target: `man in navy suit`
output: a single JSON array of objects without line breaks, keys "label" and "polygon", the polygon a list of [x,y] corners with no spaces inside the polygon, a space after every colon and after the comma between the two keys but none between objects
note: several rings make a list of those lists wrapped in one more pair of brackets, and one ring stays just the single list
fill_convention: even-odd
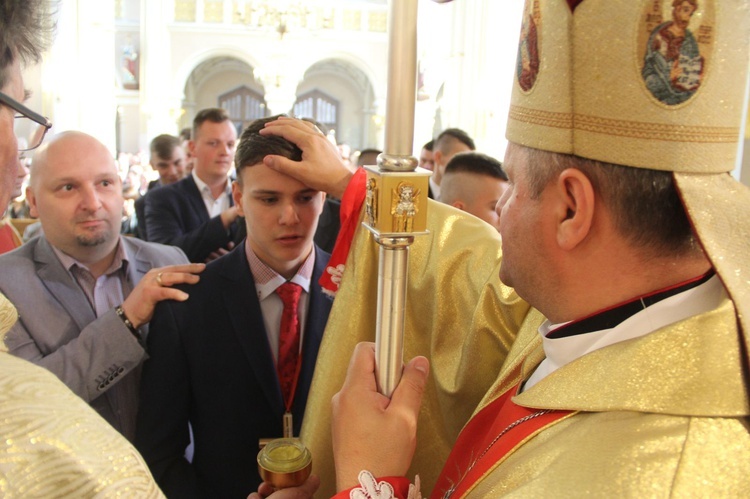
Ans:
[{"label": "man in navy suit", "polygon": [[194,164],[191,174],[181,180],[150,193],[145,200],[146,240],[177,246],[183,250],[191,262],[201,263],[225,254],[233,247],[237,229],[238,210],[233,202],[229,177],[237,135],[234,125],[225,110],[217,108],[208,108],[198,112],[193,121],[193,138],[188,145]]},{"label": "man in navy suit", "polygon": [[[273,117],[253,122],[242,134],[236,156],[238,176],[233,185],[233,198],[246,223],[247,239],[228,254],[208,264],[198,284],[191,287],[187,302],[165,302],[158,306],[152,319],[148,347],[150,358],[144,366],[136,444],[167,497],[245,497],[258,488],[260,481],[256,461],[260,439],[281,437],[284,413],[292,413],[294,436],[299,433],[319,347],[332,302],[322,292],[318,282],[330,256],[314,245],[313,238],[326,195],[263,165],[263,158],[271,153],[299,161],[302,151],[283,138],[258,134]],[[280,353],[283,302],[277,291],[291,282],[302,287],[297,315],[302,331],[293,394],[283,391],[277,370]],[[188,422],[193,430],[194,455],[191,463],[184,457],[184,450],[189,441]]]}]

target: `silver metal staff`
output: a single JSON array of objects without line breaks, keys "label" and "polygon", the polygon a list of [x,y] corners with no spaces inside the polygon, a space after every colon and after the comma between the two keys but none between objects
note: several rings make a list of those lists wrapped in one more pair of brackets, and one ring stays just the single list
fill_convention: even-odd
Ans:
[{"label": "silver metal staff", "polygon": [[403,358],[403,344],[409,251],[415,236],[426,233],[426,217],[429,171],[417,168],[418,160],[412,155],[417,66],[417,0],[391,0],[389,7],[389,45],[385,140],[384,152],[378,156],[377,167],[367,165],[367,193],[364,225],[373,233],[380,247],[376,333],[376,372],[379,391],[390,398],[401,377]]}]

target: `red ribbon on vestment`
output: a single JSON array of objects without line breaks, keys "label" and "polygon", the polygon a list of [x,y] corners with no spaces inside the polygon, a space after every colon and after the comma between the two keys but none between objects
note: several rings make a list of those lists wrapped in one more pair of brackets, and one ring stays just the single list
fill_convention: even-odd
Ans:
[{"label": "red ribbon on vestment", "polygon": [[342,198],[340,212],[341,226],[331,257],[325,271],[318,281],[326,294],[334,296],[338,290],[340,282],[355,234],[359,225],[361,208],[365,199],[366,189],[366,171],[362,168],[358,168],[348,185]]}]

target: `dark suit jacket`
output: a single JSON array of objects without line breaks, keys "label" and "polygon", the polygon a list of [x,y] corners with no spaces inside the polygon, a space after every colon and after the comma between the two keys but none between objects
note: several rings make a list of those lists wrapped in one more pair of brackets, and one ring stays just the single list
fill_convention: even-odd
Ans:
[{"label": "dark suit jacket", "polygon": [[[157,482],[168,497],[244,498],[261,483],[256,462],[259,439],[281,437],[284,405],[254,283],[243,243],[228,254],[210,263],[201,275],[199,283],[184,289],[191,295],[186,302],[161,302],[151,322],[148,344],[149,360],[145,363],[141,387],[141,401],[137,427],[136,445],[148,464]],[[293,409],[295,435],[299,434],[319,347],[332,302],[321,291],[318,280],[330,256],[316,247],[316,262],[311,284],[308,315],[303,337],[302,364]],[[194,457],[191,465],[183,456],[189,441],[188,422],[192,427],[194,438]]]},{"label": "dark suit jacket", "polygon": [[142,240],[148,240],[147,235],[145,213],[145,197],[154,189],[161,187],[162,185],[158,179],[149,182],[147,192],[134,201],[134,207],[137,221],[135,235]]},{"label": "dark suit jacket", "polygon": [[137,222],[135,235],[140,239],[147,240],[146,224],[145,215],[145,197],[148,193],[148,192],[134,201],[134,205],[135,213]]},{"label": "dark suit jacket", "polygon": [[[69,272],[63,267],[46,238],[42,236],[31,240],[17,249],[0,257],[0,289],[16,306],[20,317],[5,337],[5,344],[12,354],[30,361],[51,371],[75,393],[87,402],[113,426],[131,440],[134,438],[138,390],[137,368],[146,355],[143,348],[112,309],[97,318],[86,296]],[[134,238],[120,237],[128,258],[128,278],[134,287],[148,271],[155,267],[188,263],[185,255],[177,248],[143,242]]]},{"label": "dark suit jacket", "polygon": [[318,224],[314,238],[315,244],[325,251],[331,253],[335,245],[340,229],[340,201],[326,198],[321,214],[319,217]]},{"label": "dark suit jacket", "polygon": [[[229,231],[225,230],[219,216],[210,218],[198,188],[192,176],[189,175],[180,181],[151,191],[145,198],[145,213],[147,240],[177,246],[185,252],[191,262],[202,263],[214,251],[220,248],[226,248],[229,242],[234,240],[238,224],[233,223]],[[234,202],[230,198],[230,205]]]}]

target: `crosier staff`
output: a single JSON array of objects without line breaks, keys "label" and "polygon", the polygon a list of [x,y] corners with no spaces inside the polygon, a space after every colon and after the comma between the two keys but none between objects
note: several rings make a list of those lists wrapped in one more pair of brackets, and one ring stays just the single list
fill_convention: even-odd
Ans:
[{"label": "crosier staff", "polygon": [[418,159],[412,155],[417,66],[417,0],[390,0],[388,21],[389,31],[388,78],[384,152],[378,156],[377,166],[367,166],[367,193],[364,225],[373,233],[376,241],[380,245],[376,329],[376,371],[378,390],[389,398],[400,380],[403,360],[403,343],[406,295],[406,282],[409,264],[409,247],[417,235],[426,234],[427,199],[429,171],[417,168]]}]

